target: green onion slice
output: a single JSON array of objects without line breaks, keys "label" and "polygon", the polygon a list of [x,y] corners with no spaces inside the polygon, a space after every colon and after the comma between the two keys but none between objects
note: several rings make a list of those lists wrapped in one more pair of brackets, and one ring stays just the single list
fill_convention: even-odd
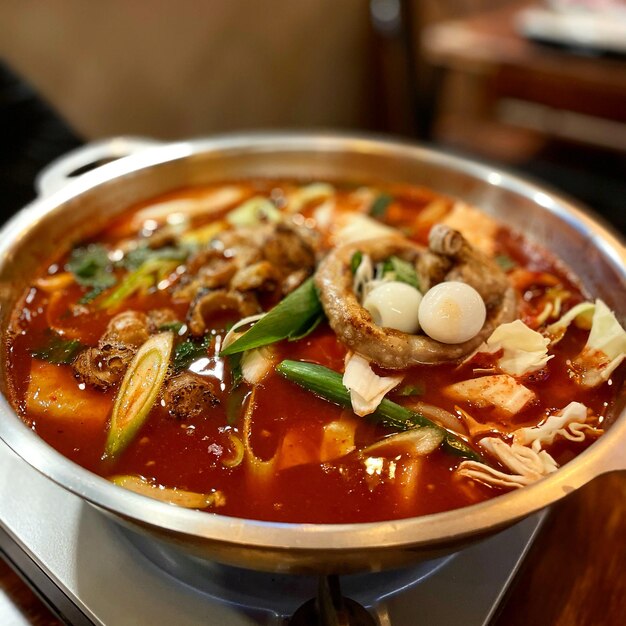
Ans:
[{"label": "green onion slice", "polygon": [[[349,390],[343,385],[341,374],[323,366],[312,363],[288,360],[284,360],[276,368],[277,372],[282,376],[324,399],[350,409],[351,403]],[[367,417],[386,426],[402,430],[418,427],[426,427],[438,429],[443,435],[443,448],[446,452],[472,460],[482,460],[480,456],[467,444],[461,439],[420,414],[406,408],[387,399],[383,399],[377,409]]]},{"label": "green onion slice", "polygon": [[141,346],[127,370],[122,382],[114,404],[105,447],[105,458],[116,458],[131,442],[146,419],[154,404],[167,373],[173,345],[173,332],[164,332],[152,336]]},{"label": "green onion slice", "polygon": [[323,311],[312,276],[285,298],[258,321],[245,333],[221,351],[220,356],[230,355],[277,342],[284,339],[294,340],[302,338],[312,332],[323,318]]}]

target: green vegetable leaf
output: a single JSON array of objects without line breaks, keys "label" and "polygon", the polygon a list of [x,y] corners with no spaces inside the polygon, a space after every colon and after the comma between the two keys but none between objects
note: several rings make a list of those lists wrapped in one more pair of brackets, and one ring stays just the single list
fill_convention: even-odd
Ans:
[{"label": "green vegetable leaf", "polygon": [[355,274],[362,261],[363,257],[363,253],[359,250],[358,250],[352,255],[350,263],[351,271],[353,275]]},{"label": "green vegetable leaf", "polygon": [[323,311],[312,276],[285,298],[262,318],[249,330],[220,352],[221,356],[229,355],[266,345],[285,339],[295,340],[305,336],[319,324],[323,316]]},{"label": "green vegetable leaf", "polygon": [[108,287],[102,286],[96,286],[98,287],[93,287],[90,291],[86,293],[78,300],[78,304],[87,304],[97,298],[101,294],[106,291]]},{"label": "green vegetable leaf", "polygon": [[[342,383],[342,375],[328,368],[317,364],[288,360],[284,360],[276,367],[276,371],[282,376],[324,399],[344,407],[351,408],[350,392]],[[443,449],[450,453],[474,460],[481,460],[480,456],[468,445],[457,436],[449,432],[422,415],[387,399],[383,399],[374,413],[367,418],[399,430],[406,430],[417,427],[430,427],[441,431],[444,437],[443,442]]]},{"label": "green vegetable leaf", "polygon": [[208,348],[211,342],[211,337],[208,335],[199,341],[189,339],[177,345],[174,352],[173,367],[175,371],[180,371],[189,367],[189,365],[200,358],[208,356]]},{"label": "green vegetable leaf", "polygon": [[380,194],[373,202],[371,206],[369,211],[371,216],[377,218],[382,218],[384,217],[389,206],[393,201],[393,197],[388,194]]},{"label": "green vegetable leaf", "polygon": [[78,353],[86,347],[82,343],[75,339],[68,340],[55,333],[53,333],[45,345],[31,352],[33,357],[47,361],[54,364],[71,364]]},{"label": "green vegetable leaf", "polygon": [[494,259],[495,263],[505,272],[507,272],[517,267],[517,263],[510,258],[509,256],[505,255],[497,255]]},{"label": "green vegetable leaf", "polygon": [[149,248],[148,246],[141,246],[126,253],[118,265],[130,271],[134,271],[140,268],[146,261],[156,259],[184,261],[187,257],[190,251],[185,247],[176,247],[168,246],[156,249]]},{"label": "green vegetable leaf", "polygon": [[99,304],[102,309],[114,308],[118,306],[125,300],[137,292],[142,291],[147,291],[164,278],[179,265],[180,259],[176,258],[162,257],[157,256],[148,258],[137,269],[127,274],[116,289],[103,300]]},{"label": "green vegetable leaf", "polygon": [[242,353],[236,353],[227,357],[231,373],[231,379],[230,392],[228,395],[226,403],[226,416],[228,425],[234,425],[241,415],[245,401],[245,397],[249,392],[249,387],[240,385],[244,379],[241,365]]},{"label": "green vegetable leaf", "polygon": [[239,386],[230,392],[227,398],[226,405],[226,418],[227,424],[232,425],[236,424],[242,413],[246,398],[250,391],[249,387],[243,386]]},{"label": "green vegetable leaf", "polygon": [[177,321],[169,322],[160,325],[158,329],[160,331],[166,331],[168,330],[173,332],[178,335],[185,334],[180,332],[187,326],[183,322]]},{"label": "green vegetable leaf", "polygon": [[312,319],[307,319],[306,321],[300,329],[295,331],[289,335],[288,340],[291,341],[296,341],[304,338],[312,333],[326,317],[323,311],[321,311],[318,316]]},{"label": "green vegetable leaf", "polygon": [[241,361],[242,353],[236,353],[227,357],[231,372],[231,392],[235,390],[240,385],[243,380],[243,374],[241,365]]},{"label": "green vegetable leaf", "polygon": [[420,290],[419,280],[416,272],[412,264],[396,256],[392,256],[384,261],[383,273],[385,274],[392,273],[395,280],[408,284],[419,290]]},{"label": "green vegetable leaf", "polygon": [[107,249],[100,244],[89,244],[88,246],[74,249],[71,253],[68,261],[66,265],[67,270],[73,274],[77,282],[83,286],[104,289],[110,287],[116,283],[116,278],[113,272],[113,266],[109,259]]}]

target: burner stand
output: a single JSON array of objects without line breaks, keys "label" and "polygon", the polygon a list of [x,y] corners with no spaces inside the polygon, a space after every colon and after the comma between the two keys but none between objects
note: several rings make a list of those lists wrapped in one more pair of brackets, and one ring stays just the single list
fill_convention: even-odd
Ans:
[{"label": "burner stand", "polygon": [[[14,455],[7,447],[0,443],[0,552],[66,622],[78,626],[114,626],[131,623],[135,626],[196,626],[200,624],[218,624],[222,626],[287,626],[289,617],[305,602],[316,595],[316,577],[264,574],[220,565],[185,556],[152,540],[149,546],[136,533],[126,530],[74,495],[52,483]],[[487,626],[543,520],[545,513],[528,518],[514,527],[449,557],[403,570],[341,577],[342,594],[366,607],[378,626],[448,625]]]}]

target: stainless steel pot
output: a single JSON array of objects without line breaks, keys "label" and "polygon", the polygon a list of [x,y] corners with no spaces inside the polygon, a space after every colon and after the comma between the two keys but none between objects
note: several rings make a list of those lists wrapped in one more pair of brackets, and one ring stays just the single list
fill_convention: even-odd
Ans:
[{"label": "stainless steel pot", "polygon": [[[277,134],[252,134],[147,147],[142,141],[118,139],[82,149],[48,169],[39,181],[44,192],[61,188],[31,203],[5,226],[0,235],[0,323],[4,333],[12,306],[43,261],[59,254],[77,240],[95,232],[109,219],[132,204],[172,189],[235,178],[258,177],[316,179],[370,182],[404,182],[427,186],[479,206],[558,255],[580,278],[590,296],[603,298],[623,322],[626,317],[626,249],[616,235],[596,218],[555,193],[487,166],[412,145],[347,136]],[[238,519],[177,508],[125,491],[74,464],[49,447],[22,423],[3,396],[0,400],[0,437],[22,458],[52,480],[133,529],[164,540],[195,556],[260,570],[288,572],[342,573],[395,567],[454,551],[463,545],[490,534],[554,502],[605,472],[626,469],[626,395],[623,386],[607,433],[582,454],[550,476],[533,485],[463,509],[416,518],[375,523],[326,525],[273,523]],[[66,184],[69,171],[87,162],[135,151],[139,153],[102,166]],[[3,353],[0,376],[1,390],[6,393],[6,359]]]}]

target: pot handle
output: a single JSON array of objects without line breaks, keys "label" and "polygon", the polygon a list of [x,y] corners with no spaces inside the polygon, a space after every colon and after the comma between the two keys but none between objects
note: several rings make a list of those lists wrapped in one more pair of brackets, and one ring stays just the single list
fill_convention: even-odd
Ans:
[{"label": "pot handle", "polygon": [[82,169],[89,171],[116,159],[140,152],[152,147],[160,145],[159,141],[149,138],[121,136],[86,144],[61,156],[53,161],[40,171],[35,180],[35,186],[37,193],[41,196],[47,196],[57,191],[80,175]]}]

